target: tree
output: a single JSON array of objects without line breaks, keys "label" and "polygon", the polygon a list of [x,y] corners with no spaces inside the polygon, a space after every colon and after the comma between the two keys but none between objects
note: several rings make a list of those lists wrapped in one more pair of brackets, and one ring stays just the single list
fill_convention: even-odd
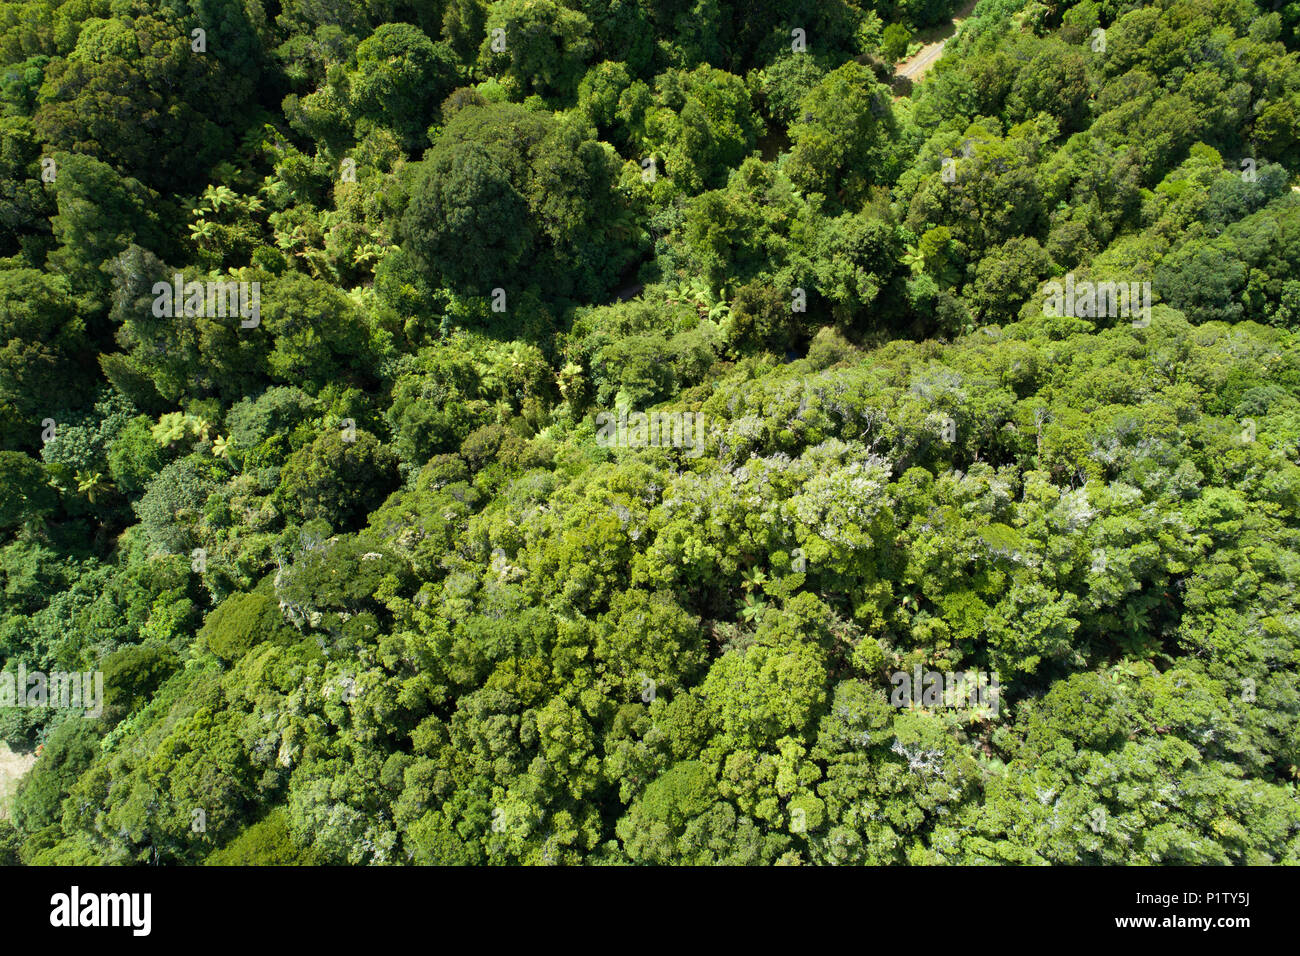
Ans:
[{"label": "tree", "polygon": [[369,433],[358,429],[353,437],[345,436],[342,430],[328,430],[293,454],[285,465],[277,493],[277,500],[285,513],[306,519],[323,518],[336,527],[350,527],[378,506],[393,488],[397,462],[396,455]]},{"label": "tree", "polygon": [[620,203],[613,191],[616,163],[604,149],[570,126],[510,104],[465,108],[456,113],[413,176],[410,202],[401,223],[400,240],[427,275],[454,286],[459,293],[487,296],[497,287],[515,295],[534,283],[547,288],[550,295],[590,296],[610,287],[633,248],[612,230]]},{"label": "tree", "polygon": [[285,812],[282,807],[277,807],[260,820],[249,826],[227,844],[214,852],[205,859],[205,865],[218,866],[305,866],[317,864],[318,860],[310,848],[302,848],[295,844],[289,829]]},{"label": "tree", "polygon": [[789,130],[794,145],[786,168],[791,180],[805,192],[816,192],[829,199],[854,208],[864,200],[871,184],[890,181],[895,165],[893,140],[896,130],[888,88],[878,82],[868,68],[850,61],[826,75],[800,102],[798,120]]},{"label": "tree", "polygon": [[38,422],[55,410],[54,397],[64,393],[58,401],[61,406],[76,402],[76,393],[66,395],[67,383],[79,379],[78,354],[87,346],[84,323],[71,296],[68,282],[61,277],[49,275],[33,269],[7,269],[0,271],[0,409],[11,408],[29,432],[32,445],[39,432]]},{"label": "tree", "polygon": [[721,186],[729,174],[752,150],[762,127],[752,108],[749,95],[741,78],[707,66],[701,66],[690,72],[671,71],[661,75],[656,86],[655,104],[645,117],[644,149],[647,156],[662,155],[667,174],[688,193]]},{"label": "tree", "polygon": [[454,54],[446,44],[433,42],[414,25],[390,23],[381,26],[358,45],[356,52],[357,67],[349,79],[353,105],[360,120],[386,126],[396,131],[405,147],[414,150],[425,144],[427,130],[437,117],[438,107],[457,83],[457,66]]},{"label": "tree", "polygon": [[1079,129],[1083,122],[1090,93],[1086,69],[1082,53],[1059,44],[1054,44],[1036,55],[1017,72],[1006,103],[1007,115],[1013,122],[1030,119],[1038,112],[1044,112],[1057,119],[1063,132],[1071,132]]},{"label": "tree", "polygon": [[199,636],[214,654],[228,664],[237,661],[256,645],[264,641],[273,640],[285,627],[276,598],[265,593],[237,594],[229,596],[210,613]]},{"label": "tree", "polygon": [[49,486],[47,475],[39,463],[22,452],[14,451],[0,451],[0,528],[11,529],[33,519],[39,519],[51,513],[57,507],[58,501],[57,493]]},{"label": "tree", "polygon": [[47,221],[52,210],[51,198],[43,187],[40,178],[41,147],[31,123],[25,116],[4,116],[0,121],[0,253],[10,257],[25,248],[35,251],[36,245],[48,243]]},{"label": "tree", "polygon": [[817,716],[825,700],[825,670],[821,655],[815,647],[805,644],[786,647],[754,646],[744,651],[726,654],[715,661],[703,683],[702,690],[722,732],[734,745],[760,747],[774,743],[781,736],[801,734]]},{"label": "tree", "polygon": [[590,37],[592,24],[582,12],[549,0],[501,0],[490,5],[485,26],[485,36],[479,50],[479,66],[486,73],[497,76],[515,100],[532,93],[548,96],[569,96],[575,90],[594,48]]},{"label": "tree", "polygon": [[168,247],[160,225],[163,202],[159,196],[136,180],[120,176],[112,167],[86,156],[55,153],[58,175],[53,187],[58,212],[50,219],[54,237],[60,246],[50,254],[50,262],[68,278],[74,295],[86,295],[85,311],[102,312],[110,281],[100,267],[136,242],[148,248],[162,251]]},{"label": "tree", "polygon": [[1011,239],[989,252],[979,263],[971,290],[971,299],[985,322],[1005,321],[1019,313],[1021,305],[1036,291],[1040,279],[1047,274],[1050,265],[1048,257],[1035,238],[1020,237]]},{"label": "tree", "polygon": [[143,496],[131,505],[140,519],[140,532],[152,548],[171,554],[187,554],[198,545],[203,505],[215,485],[211,468],[198,456],[193,455],[168,464],[149,483]]},{"label": "tree", "polygon": [[882,37],[881,54],[888,62],[895,63],[903,57],[912,39],[910,32],[902,23],[895,22],[886,26]]},{"label": "tree", "polygon": [[128,176],[169,191],[193,184],[195,174],[213,162],[221,152],[222,126],[232,123],[252,92],[252,76],[224,68],[217,57],[194,53],[187,28],[166,16],[141,15],[130,19],[92,19],[82,27],[71,55],[56,59],[47,66],[34,122],[41,136],[60,150],[94,156],[121,168]]}]

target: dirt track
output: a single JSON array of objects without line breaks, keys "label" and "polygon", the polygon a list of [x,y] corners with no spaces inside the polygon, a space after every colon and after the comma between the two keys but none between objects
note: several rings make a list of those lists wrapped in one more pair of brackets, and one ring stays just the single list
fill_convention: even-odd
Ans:
[{"label": "dirt track", "polygon": [[928,33],[933,33],[935,38],[930,42],[926,43],[918,53],[909,59],[900,62],[895,66],[894,75],[915,81],[925,74],[942,55],[946,42],[954,36],[958,27],[962,21],[969,17],[978,0],[967,0],[962,8],[958,10],[949,24],[919,34],[923,37]]},{"label": "dirt track", "polygon": [[947,40],[941,41],[927,45],[914,57],[898,65],[895,70],[895,75],[915,80],[925,73],[941,55]]}]

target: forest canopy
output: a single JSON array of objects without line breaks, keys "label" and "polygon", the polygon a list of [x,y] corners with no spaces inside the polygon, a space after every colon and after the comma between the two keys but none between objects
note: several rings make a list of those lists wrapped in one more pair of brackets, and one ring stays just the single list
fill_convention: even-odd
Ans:
[{"label": "forest canopy", "polygon": [[[1230,0],[979,0],[923,78],[896,70],[958,12],[955,0],[431,0],[27,0],[0,4],[0,740],[39,755],[0,820],[0,864],[1300,864],[1300,5]],[[14,695],[30,674],[99,675],[101,707]]]}]

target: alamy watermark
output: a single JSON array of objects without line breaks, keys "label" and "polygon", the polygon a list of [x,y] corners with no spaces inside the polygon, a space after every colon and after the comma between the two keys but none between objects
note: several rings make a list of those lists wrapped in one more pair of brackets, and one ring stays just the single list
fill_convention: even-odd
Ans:
[{"label": "alamy watermark", "polygon": [[1144,327],[1149,324],[1151,315],[1151,281],[1135,282],[1076,282],[1073,272],[1066,274],[1064,284],[1053,280],[1043,287],[1045,315],[1056,317],[1068,316],[1077,318],[1110,317],[1134,318],[1133,326]]},{"label": "alamy watermark", "polygon": [[38,671],[28,672],[24,664],[19,663],[16,674],[6,671],[0,673],[0,708],[32,708],[43,707],[84,710],[84,718],[93,719],[100,717],[103,711],[103,675],[101,671],[73,672],[54,671],[48,674]]},{"label": "alamy watermark", "polygon": [[653,447],[687,448],[687,457],[696,457],[704,452],[705,416],[692,412],[630,412],[621,408],[616,415],[612,412],[600,412],[595,416],[597,444],[602,447],[638,448]]},{"label": "alamy watermark", "polygon": [[923,671],[918,664],[911,673],[900,671],[892,673],[889,680],[894,686],[890,700],[891,706],[898,708],[967,708],[985,711],[996,717],[999,712],[1001,687],[997,675],[978,670],[951,672]]},{"label": "alamy watermark", "polygon": [[78,885],[72,885],[68,893],[56,893],[50,897],[51,912],[49,919],[50,925],[56,928],[99,927],[128,927],[136,937],[148,936],[151,931],[151,892],[112,893],[82,893]]},{"label": "alamy watermark", "polygon": [[260,323],[260,281],[228,281],[184,282],[183,275],[176,273],[172,283],[156,282],[151,290],[155,297],[152,306],[152,314],[156,317],[176,317],[180,314],[190,317],[240,317],[242,328],[254,328]]}]

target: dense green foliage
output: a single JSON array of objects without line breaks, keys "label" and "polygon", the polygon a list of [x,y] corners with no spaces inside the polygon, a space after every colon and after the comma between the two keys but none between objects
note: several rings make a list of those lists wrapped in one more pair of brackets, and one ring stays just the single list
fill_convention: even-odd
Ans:
[{"label": "dense green foliage", "polygon": [[[1300,864],[1300,194],[1300,5],[1264,9],[1248,0],[982,0],[928,76],[913,88],[889,74],[916,32],[952,15],[953,1],[343,0],[28,0],[0,9],[0,658],[5,672],[101,671],[103,712],[0,707],[0,736],[17,748],[44,747],[0,824],[0,863],[381,864],[385,863]],[[891,706],[891,674],[917,670],[995,672],[1001,709]],[[1150,282],[1149,317],[1048,314],[1043,289],[1073,280]],[[702,446],[608,447],[595,416],[616,409],[702,415]],[[172,282],[258,284],[257,313],[155,305]]]}]

